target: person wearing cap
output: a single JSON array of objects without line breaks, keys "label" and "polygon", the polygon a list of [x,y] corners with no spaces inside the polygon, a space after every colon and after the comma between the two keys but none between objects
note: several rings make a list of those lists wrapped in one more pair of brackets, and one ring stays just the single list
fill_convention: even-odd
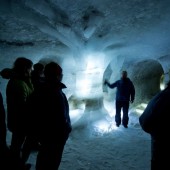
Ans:
[{"label": "person wearing cap", "polygon": [[[113,89],[113,88],[117,88],[116,97],[116,110],[115,119],[116,125],[118,128],[121,123],[126,129],[128,126],[129,117],[128,114],[129,106],[129,102],[133,103],[134,102],[135,94],[135,88],[132,82],[127,76],[127,71],[123,71],[122,70],[121,79],[111,84],[106,80],[105,80],[104,84]],[[123,116],[121,121],[121,119],[121,109],[123,109]]]}]

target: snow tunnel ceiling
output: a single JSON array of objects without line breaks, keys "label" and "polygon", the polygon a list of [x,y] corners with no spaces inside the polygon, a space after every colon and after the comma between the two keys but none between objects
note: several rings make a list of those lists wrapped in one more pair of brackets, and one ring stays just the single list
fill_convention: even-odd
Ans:
[{"label": "snow tunnel ceiling", "polygon": [[[60,55],[65,55],[70,52],[74,54],[81,53],[86,50],[101,51],[118,55],[125,55],[129,57],[139,57],[143,56],[150,57],[158,57],[169,54],[170,50],[169,44],[170,40],[170,0],[131,0],[129,1],[123,0],[47,0],[0,0],[0,39],[1,51],[3,46],[7,46],[11,48],[28,48],[31,50],[30,55],[34,53],[34,47],[36,53],[32,57],[39,54],[43,51],[47,54],[54,53]],[[49,48],[50,52],[46,52]]]}]

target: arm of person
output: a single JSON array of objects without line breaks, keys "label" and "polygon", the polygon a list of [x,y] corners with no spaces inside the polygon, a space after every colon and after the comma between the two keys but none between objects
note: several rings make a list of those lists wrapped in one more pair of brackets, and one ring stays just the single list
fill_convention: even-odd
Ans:
[{"label": "arm of person", "polygon": [[111,88],[113,88],[117,87],[117,83],[118,81],[115,82],[111,84],[106,80],[105,80],[104,84]]}]

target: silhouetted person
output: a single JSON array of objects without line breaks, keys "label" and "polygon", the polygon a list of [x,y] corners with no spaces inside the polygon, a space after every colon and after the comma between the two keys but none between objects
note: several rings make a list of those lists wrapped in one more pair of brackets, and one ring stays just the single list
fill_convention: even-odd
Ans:
[{"label": "silhouetted person", "polygon": [[7,126],[9,130],[12,134],[12,137],[10,147],[10,152],[12,156],[14,169],[18,169],[19,170],[23,168],[23,163],[26,163],[21,161],[21,149],[26,137],[27,114],[27,101],[30,95],[33,91],[33,86],[30,79],[32,66],[33,65],[32,61],[28,59],[23,57],[20,57],[15,60],[14,65],[12,71],[13,73],[8,82],[6,90],[7,106]]},{"label": "silhouetted person", "polygon": [[67,87],[62,83],[61,84],[62,78],[62,69],[56,62],[51,62],[45,66],[44,73],[45,77],[45,81],[41,88],[35,90],[30,101],[31,103],[31,109],[32,109],[31,113],[33,113],[34,117],[32,124],[34,128],[33,129],[36,137],[37,135],[40,142],[40,148],[37,157],[36,166],[36,170],[57,170],[60,164],[65,144],[68,138],[72,128],[71,125],[69,113],[69,107],[67,99],[65,95],[62,91],[62,89]]},{"label": "silhouetted person", "polygon": [[115,118],[116,126],[120,127],[119,126],[121,123],[121,110],[123,107],[123,112],[122,123],[125,128],[129,127],[128,126],[129,117],[128,114],[129,106],[129,102],[133,103],[135,96],[135,89],[133,84],[131,80],[127,77],[127,73],[126,71],[122,71],[122,75],[120,80],[118,80],[115,82],[111,84],[106,80],[105,80],[104,84],[111,88],[117,88],[116,97],[116,113]]},{"label": "silhouetted person", "polygon": [[40,87],[38,86],[42,85],[40,84],[44,82],[44,74],[43,76],[44,70],[44,65],[40,63],[37,63],[33,65],[33,70],[31,74],[31,78],[34,88],[35,89]]},{"label": "silhouetted person", "polygon": [[151,170],[159,170],[170,169],[169,159],[170,145],[169,130],[170,110],[170,82],[169,82],[166,88],[162,91],[155,95],[148,104],[141,116],[139,117],[139,121],[141,126],[143,130],[151,135]]}]

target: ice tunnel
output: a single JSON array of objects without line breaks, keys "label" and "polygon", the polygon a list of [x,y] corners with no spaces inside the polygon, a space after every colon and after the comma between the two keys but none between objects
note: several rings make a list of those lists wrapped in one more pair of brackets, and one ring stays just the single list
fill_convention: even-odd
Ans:
[{"label": "ice tunnel", "polygon": [[[164,89],[167,83],[170,79],[170,33],[170,1],[166,0],[162,1],[158,1],[152,0],[148,1],[144,0],[124,1],[110,0],[88,0],[84,1],[78,0],[73,1],[65,0],[0,0],[0,71],[6,68],[12,68],[14,62],[17,58],[22,56],[30,59],[35,63],[39,62],[45,64],[51,61],[57,62],[63,69],[63,82],[67,87],[64,91],[69,102],[70,115],[74,130],[78,132],[85,129],[89,130],[90,134],[106,134],[111,133],[117,128],[114,121],[115,109],[115,99],[116,89],[110,89],[104,85],[104,81],[108,80],[111,84],[120,78],[122,70],[127,70],[129,78],[133,81],[136,92],[134,103],[130,105],[129,115],[131,116],[130,126],[134,127],[138,127],[138,117],[142,112],[151,98],[158,92]],[[3,96],[5,109],[6,107],[6,87],[8,80],[0,77],[0,89]]]}]

